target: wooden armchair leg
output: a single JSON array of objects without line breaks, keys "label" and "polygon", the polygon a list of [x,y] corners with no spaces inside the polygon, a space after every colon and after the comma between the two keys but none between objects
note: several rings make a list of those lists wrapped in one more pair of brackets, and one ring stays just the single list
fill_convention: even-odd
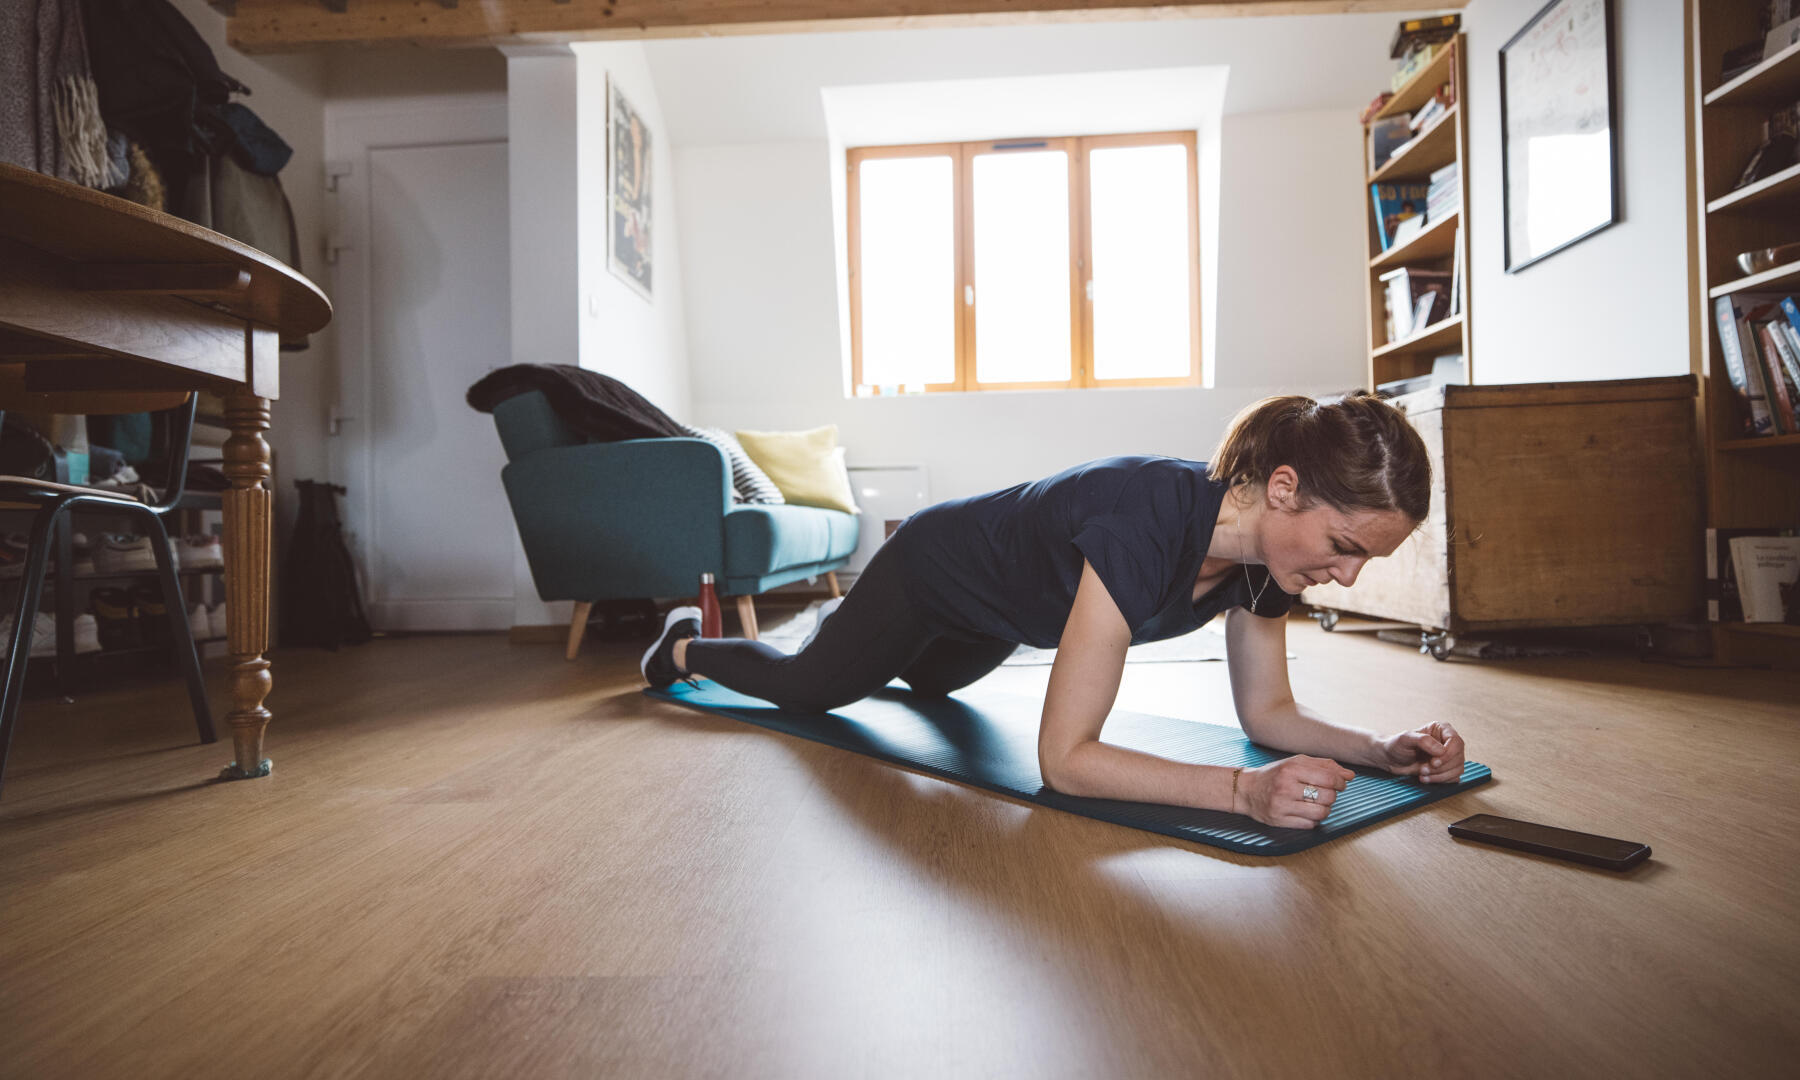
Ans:
[{"label": "wooden armchair leg", "polygon": [[576,658],[583,640],[593,605],[591,602],[576,602],[567,640],[566,659],[571,661]]},{"label": "wooden armchair leg", "polygon": [[828,573],[826,576],[831,595],[834,598],[842,597],[842,593],[837,576],[834,571]]},{"label": "wooden armchair leg", "polygon": [[753,599],[750,595],[741,595],[736,598],[738,613],[742,627],[743,636],[750,640],[758,640],[759,633]]}]

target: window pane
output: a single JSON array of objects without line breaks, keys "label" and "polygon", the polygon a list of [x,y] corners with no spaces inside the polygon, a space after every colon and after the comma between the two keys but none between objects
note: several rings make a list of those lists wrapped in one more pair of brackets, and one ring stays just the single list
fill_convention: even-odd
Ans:
[{"label": "window pane", "polygon": [[986,383],[1064,381],[1071,379],[1068,156],[1063,150],[984,154],[974,158],[974,244],[977,381]]},{"label": "window pane", "polygon": [[1095,379],[1171,378],[1189,375],[1191,358],[1189,228],[1188,159],[1185,145],[1163,145],[1092,150],[1089,165],[1092,232],[1092,295]]},{"label": "window pane", "polygon": [[955,301],[954,169],[951,156],[913,158],[867,159],[858,165],[859,200],[862,381],[873,386],[955,382]]}]

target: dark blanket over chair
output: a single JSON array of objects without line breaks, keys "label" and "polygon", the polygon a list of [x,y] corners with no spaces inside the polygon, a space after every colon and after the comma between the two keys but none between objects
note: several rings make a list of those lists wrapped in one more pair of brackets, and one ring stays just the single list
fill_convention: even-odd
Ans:
[{"label": "dark blanket over chair", "polygon": [[611,376],[569,365],[543,365],[527,364],[497,368],[470,387],[466,396],[467,403],[478,411],[491,413],[499,402],[533,389],[542,392],[559,418],[573,430],[597,443],[642,438],[687,437],[688,433],[668,415],[626,385]]}]

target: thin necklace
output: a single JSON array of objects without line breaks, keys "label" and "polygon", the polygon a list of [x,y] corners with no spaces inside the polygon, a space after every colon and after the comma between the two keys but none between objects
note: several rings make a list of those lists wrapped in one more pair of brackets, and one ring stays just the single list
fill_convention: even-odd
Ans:
[{"label": "thin necklace", "polygon": [[[1262,594],[1267,588],[1272,579],[1272,575],[1266,575],[1262,588],[1254,591],[1250,606],[1252,613],[1256,613],[1258,603]],[[1248,564],[1240,564],[1245,572],[1247,590],[1253,589],[1253,583],[1248,571]]]}]

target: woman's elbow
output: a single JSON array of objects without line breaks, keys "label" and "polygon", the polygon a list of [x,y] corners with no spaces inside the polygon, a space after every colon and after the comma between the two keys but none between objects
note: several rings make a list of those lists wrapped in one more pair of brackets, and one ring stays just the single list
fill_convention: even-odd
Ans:
[{"label": "woman's elbow", "polygon": [[1074,747],[1053,749],[1040,747],[1038,755],[1042,780],[1046,787],[1064,795],[1079,796],[1083,794],[1079,772],[1073,767]]}]

